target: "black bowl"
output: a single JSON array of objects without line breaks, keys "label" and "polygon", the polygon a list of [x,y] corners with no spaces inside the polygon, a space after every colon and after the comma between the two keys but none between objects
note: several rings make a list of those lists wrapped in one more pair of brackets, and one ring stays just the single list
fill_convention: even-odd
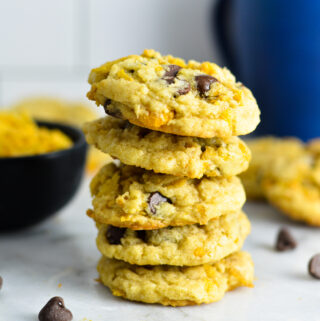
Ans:
[{"label": "black bowl", "polygon": [[29,227],[41,221],[55,213],[70,201],[76,192],[80,184],[84,171],[86,157],[87,145],[83,134],[80,130],[70,126],[57,123],[42,122],[38,122],[39,125],[51,129],[59,129],[72,139],[73,145],[68,149],[55,152],[31,156],[0,158],[0,231],[11,231]]}]

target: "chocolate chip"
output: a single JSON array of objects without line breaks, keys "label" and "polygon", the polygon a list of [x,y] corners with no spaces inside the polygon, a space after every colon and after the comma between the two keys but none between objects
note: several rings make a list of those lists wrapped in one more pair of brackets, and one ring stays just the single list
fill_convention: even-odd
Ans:
[{"label": "chocolate chip", "polygon": [[290,232],[287,228],[281,228],[279,232],[277,237],[276,246],[276,250],[279,251],[284,251],[291,250],[297,247],[297,243],[296,241]]},{"label": "chocolate chip", "polygon": [[3,279],[0,275],[0,291],[2,289],[3,283]]},{"label": "chocolate chip", "polygon": [[123,121],[125,122],[122,122],[118,124],[119,126],[119,128],[123,129],[123,130],[132,128],[133,125],[128,121]]},{"label": "chocolate chip", "polygon": [[145,128],[140,127],[139,130],[138,134],[139,138],[143,138],[151,132],[151,131]]},{"label": "chocolate chip", "polygon": [[122,114],[120,110],[112,106],[109,107],[112,101],[110,99],[106,99],[106,100],[103,106],[104,108],[105,113],[110,116],[121,119],[123,119]]},{"label": "chocolate chip", "polygon": [[179,95],[184,95],[188,93],[190,91],[191,87],[189,83],[185,81],[185,86],[178,90],[177,93]]},{"label": "chocolate chip", "polygon": [[109,243],[110,244],[117,245],[121,243],[121,239],[123,236],[126,230],[126,228],[120,228],[110,225],[109,226],[106,233],[106,237]]},{"label": "chocolate chip", "polygon": [[313,278],[320,279],[320,254],[317,254],[311,258],[308,265],[308,269],[309,273]]},{"label": "chocolate chip", "polygon": [[195,79],[197,83],[197,88],[201,96],[204,96],[206,92],[210,90],[210,88],[211,84],[218,81],[217,79],[211,76],[207,75],[199,75],[195,77]]},{"label": "chocolate chip", "polygon": [[168,202],[168,203],[172,204],[172,201],[168,198],[162,195],[162,194],[158,192],[154,192],[150,194],[148,200],[149,208],[151,212],[151,213],[155,214],[157,209],[155,207],[164,202]]},{"label": "chocolate chip", "polygon": [[112,99],[106,99],[106,100],[103,106],[104,106],[105,109],[108,105],[110,105],[112,101],[110,100]]},{"label": "chocolate chip", "polygon": [[64,304],[64,300],[60,297],[52,297],[48,302],[42,309],[39,313],[38,317],[39,321],[69,321],[73,319],[73,316],[70,310],[67,309]]},{"label": "chocolate chip", "polygon": [[146,242],[146,231],[144,230],[138,230],[137,233],[137,237],[139,238],[144,242]]},{"label": "chocolate chip", "polygon": [[176,77],[178,73],[181,68],[180,66],[176,65],[168,65],[165,74],[164,73],[163,78],[168,84],[172,84],[174,82],[174,78]]}]

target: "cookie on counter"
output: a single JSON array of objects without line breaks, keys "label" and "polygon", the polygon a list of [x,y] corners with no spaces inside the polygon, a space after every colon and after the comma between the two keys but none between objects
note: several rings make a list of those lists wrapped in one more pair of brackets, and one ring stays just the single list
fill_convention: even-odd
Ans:
[{"label": "cookie on counter", "polygon": [[283,167],[285,167],[288,162],[293,161],[305,154],[304,144],[299,140],[295,138],[278,138],[270,136],[248,140],[245,142],[251,151],[252,157],[248,170],[240,174],[240,177],[244,185],[248,199],[261,199],[265,197],[262,189],[262,182],[265,178],[269,178],[272,174],[273,171],[280,172]]},{"label": "cookie on counter", "polygon": [[213,264],[208,264],[192,267],[178,267],[165,265],[159,266],[145,266],[131,265],[125,262],[102,257],[98,264],[97,268],[100,275],[100,279],[103,284],[110,288],[113,295],[118,296],[134,301],[139,301],[149,303],[158,303],[163,305],[180,306],[191,305],[214,302],[223,298],[225,292],[229,291],[241,286],[253,287],[254,270],[252,259],[248,253],[244,252],[237,252]]},{"label": "cookie on counter", "polygon": [[126,121],[109,117],[105,117],[85,124],[83,128],[88,143],[93,145],[128,165],[132,165],[140,167],[160,173],[169,174],[179,176],[186,176],[192,178],[200,178],[204,175],[212,177],[217,176],[233,176],[245,171],[248,167],[251,156],[250,151],[246,145],[238,137],[232,137],[223,139],[219,138],[210,138],[206,139],[193,137],[179,136],[164,133],[143,128],[133,125]]},{"label": "cookie on counter", "polygon": [[286,215],[295,220],[303,222],[309,225],[320,226],[320,140],[316,139],[306,145],[304,155],[293,160],[286,162],[283,167],[274,168],[272,175],[263,181],[262,187],[267,200],[281,210]]},{"label": "cookie on counter", "polygon": [[220,67],[213,63],[207,62],[200,63],[195,61],[186,62],[182,59],[169,56],[162,56],[154,50],[145,50],[142,55],[133,55],[109,62],[91,71],[89,78],[91,89],[88,94],[88,98],[103,106],[107,114],[128,120],[133,124],[155,130],[183,136],[193,136],[206,138],[217,137],[227,137],[247,134],[253,131],[260,121],[259,116],[260,112],[255,99],[249,89],[237,82],[228,69]]},{"label": "cookie on counter", "polygon": [[99,171],[93,179],[90,186],[93,199],[93,211],[87,211],[90,216],[100,223],[140,230],[155,229],[171,226],[175,226],[198,223],[205,224],[212,219],[231,212],[239,212],[245,201],[245,194],[241,182],[237,177],[225,178],[211,178],[205,177],[200,180],[156,173],[132,166],[122,165],[118,166],[112,163],[105,166]]},{"label": "cookie on counter", "polygon": [[212,220],[206,225],[198,225],[198,224],[175,227],[170,227],[148,231],[144,230],[136,231],[129,229],[115,227],[111,225],[99,225],[99,231],[97,239],[97,247],[102,254],[107,257],[125,261],[131,264],[142,265],[162,265],[164,264],[182,266],[191,266],[215,262],[241,249],[245,239],[250,232],[250,222],[243,212],[231,213]]}]

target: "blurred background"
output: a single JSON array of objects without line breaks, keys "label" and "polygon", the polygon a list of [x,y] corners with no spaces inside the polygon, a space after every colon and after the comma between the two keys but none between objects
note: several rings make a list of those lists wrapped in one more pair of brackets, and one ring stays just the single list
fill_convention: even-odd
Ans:
[{"label": "blurred background", "polygon": [[255,133],[260,135],[271,134],[280,136],[293,135],[305,140],[320,136],[319,122],[320,116],[319,100],[320,84],[318,77],[320,70],[320,0],[294,0],[290,2],[275,0],[129,0],[58,0],[54,1],[32,0],[0,1],[0,34],[1,40],[0,61],[0,106],[5,107],[24,97],[49,95],[62,98],[86,100],[85,95],[88,89],[87,78],[90,69],[112,59],[134,53],[139,54],[145,48],[153,48],[164,54],[168,53],[188,59],[207,60],[229,67],[239,80],[249,87],[255,96],[262,112],[262,121]]},{"label": "blurred background", "polygon": [[53,1],[33,0],[0,1],[0,36],[1,40],[0,61],[0,106],[4,107],[24,97],[36,95],[54,95],[62,98],[87,100],[85,95],[88,90],[87,79],[90,69],[112,59],[134,53],[139,54],[146,48],[153,48],[165,54],[169,53],[186,59],[209,60],[220,62],[218,51],[213,39],[210,24],[210,11],[214,2],[210,0],[163,0],[159,1],[141,0],[57,0]]}]

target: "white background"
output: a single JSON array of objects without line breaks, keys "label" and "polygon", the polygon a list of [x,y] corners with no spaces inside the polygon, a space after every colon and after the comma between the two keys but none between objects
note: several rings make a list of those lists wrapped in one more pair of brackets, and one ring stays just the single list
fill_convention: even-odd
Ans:
[{"label": "white background", "polygon": [[5,106],[20,99],[24,96],[46,94],[69,98],[84,99],[88,88],[87,79],[90,68],[97,66],[108,60],[131,54],[140,54],[144,48],[154,48],[165,54],[169,53],[188,59],[220,61],[210,24],[210,14],[216,0],[53,0],[9,0],[11,1],[0,1],[0,106]]}]

